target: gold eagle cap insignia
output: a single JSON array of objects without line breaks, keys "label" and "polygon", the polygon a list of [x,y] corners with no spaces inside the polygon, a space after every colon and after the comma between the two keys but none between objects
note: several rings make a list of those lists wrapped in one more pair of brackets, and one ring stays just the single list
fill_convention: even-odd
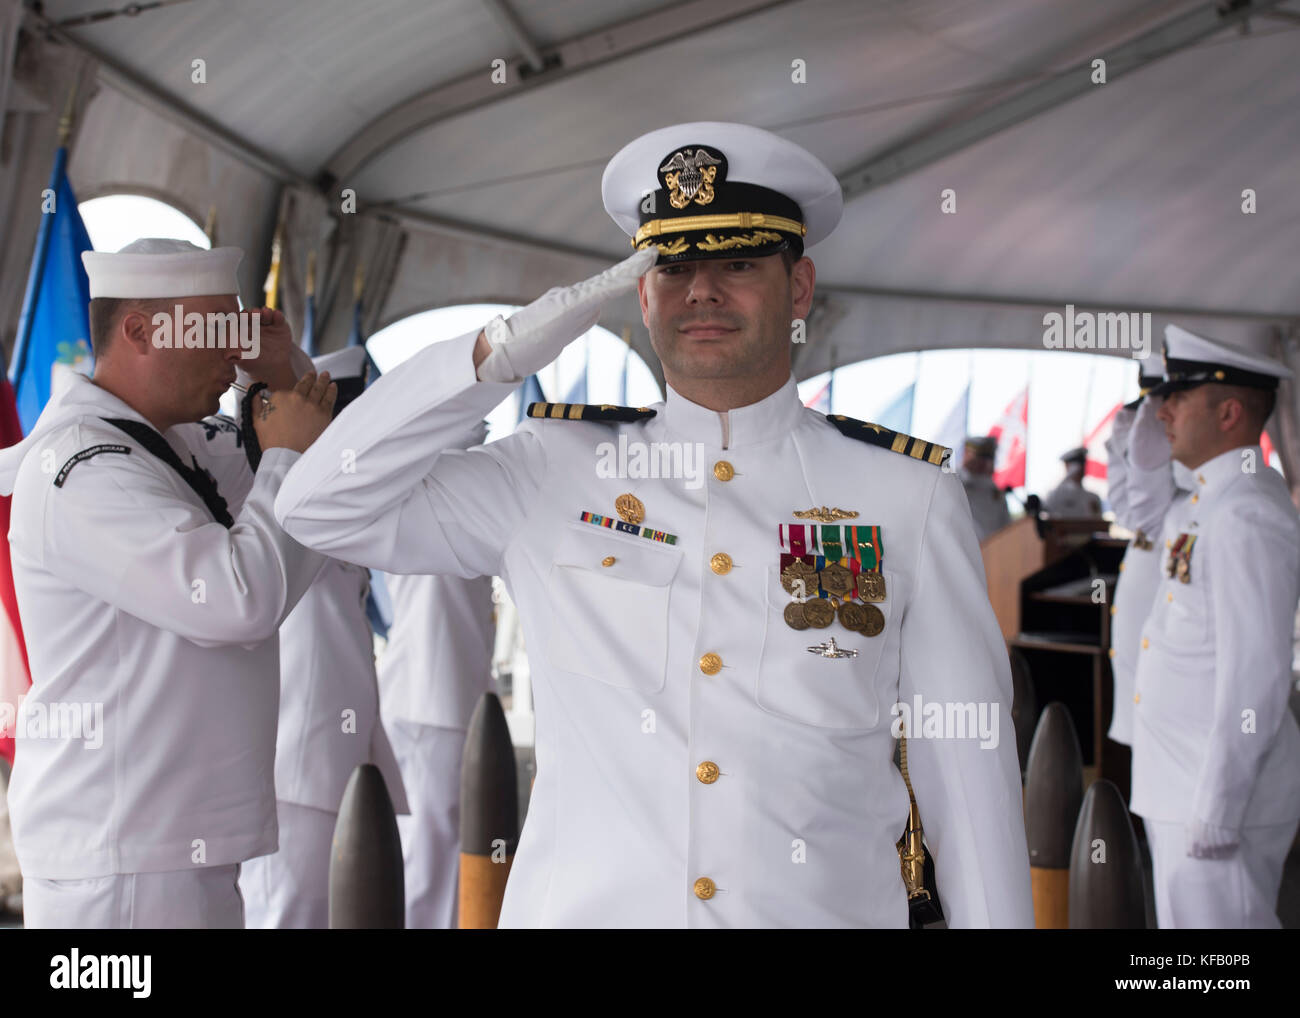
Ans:
[{"label": "gold eagle cap insignia", "polygon": [[824,507],[792,512],[795,517],[801,519],[811,519],[824,523],[831,523],[846,519],[856,519],[860,514],[856,511]]}]

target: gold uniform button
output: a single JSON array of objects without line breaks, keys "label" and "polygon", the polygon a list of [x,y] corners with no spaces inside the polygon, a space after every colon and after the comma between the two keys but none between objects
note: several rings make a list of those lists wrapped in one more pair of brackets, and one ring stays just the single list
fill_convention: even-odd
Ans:
[{"label": "gold uniform button", "polygon": [[722,575],[727,573],[731,570],[733,563],[732,558],[725,553],[718,552],[712,556],[710,562],[710,567],[715,574]]},{"label": "gold uniform button", "polygon": [[1167,549],[1171,549],[1172,545],[1172,541],[1167,539],[1165,543],[1165,545]]},{"label": "gold uniform button", "polygon": [[1118,572],[1123,572],[1125,568],[1125,563],[1121,562],[1118,567]]},{"label": "gold uniform button", "polygon": [[1114,617],[1116,613],[1116,606],[1111,605],[1109,610],[1110,616]]},{"label": "gold uniform button", "polygon": [[1112,647],[1108,651],[1108,656],[1113,659],[1116,654],[1116,649]]},{"label": "gold uniform button", "polygon": [[719,776],[720,772],[718,766],[713,761],[704,761],[697,766],[696,773],[697,779],[702,783],[707,784],[711,784],[715,782]]},{"label": "gold uniform button", "polygon": [[601,565],[604,567],[609,567],[615,564],[616,558],[613,556],[607,556],[602,560]]},{"label": "gold uniform button", "polygon": [[1195,504],[1199,502],[1199,493],[1194,493],[1191,498],[1191,503]]},{"label": "gold uniform button", "polygon": [[710,652],[703,655],[699,660],[699,666],[701,671],[707,675],[716,675],[721,669],[722,665],[722,661],[719,655]]},{"label": "gold uniform button", "polygon": [[1140,704],[1140,694],[1135,694],[1134,699],[1134,703],[1136,704]]},{"label": "gold uniform button", "polygon": [[1149,648],[1149,638],[1143,638],[1141,646],[1144,650]]},{"label": "gold uniform button", "polygon": [[1171,603],[1173,601],[1173,597],[1172,593],[1168,593],[1167,596],[1167,601]]},{"label": "gold uniform button", "polygon": [[1197,477],[1198,482],[1202,484],[1203,486],[1206,482],[1202,474],[1198,474]]},{"label": "gold uniform button", "polygon": [[731,481],[735,473],[734,468],[728,461],[720,460],[713,466],[713,471],[715,478],[723,482]]},{"label": "gold uniform button", "polygon": [[716,885],[714,881],[707,877],[701,877],[695,881],[693,889],[695,896],[701,900],[708,900],[712,898],[716,892]]}]

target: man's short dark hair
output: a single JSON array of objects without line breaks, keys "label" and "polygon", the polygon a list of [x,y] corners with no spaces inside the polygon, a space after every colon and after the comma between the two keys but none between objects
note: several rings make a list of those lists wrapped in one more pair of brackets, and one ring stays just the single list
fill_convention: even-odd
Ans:
[{"label": "man's short dark hair", "polygon": [[792,267],[796,260],[792,251],[787,247],[781,249],[779,253],[788,276],[792,274]]},{"label": "man's short dark hair", "polygon": [[1276,402],[1276,390],[1234,385],[1215,384],[1208,387],[1210,390],[1208,403],[1211,409],[1217,408],[1225,399],[1236,398],[1242,405],[1245,418],[1249,425],[1252,435],[1258,436],[1263,430],[1274,409]]},{"label": "man's short dark hair", "polygon": [[93,355],[97,359],[105,352],[122,318],[132,310],[138,310],[152,320],[152,315],[159,310],[169,311],[174,302],[169,299],[144,299],[102,297],[90,299],[89,307],[90,337]]}]

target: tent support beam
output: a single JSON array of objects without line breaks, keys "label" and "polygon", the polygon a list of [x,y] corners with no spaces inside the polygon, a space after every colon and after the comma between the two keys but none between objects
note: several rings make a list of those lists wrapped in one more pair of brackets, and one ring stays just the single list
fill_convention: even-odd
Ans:
[{"label": "tent support beam", "polygon": [[156,86],[106,53],[80,39],[45,16],[29,8],[24,13],[43,33],[92,58],[99,64],[98,77],[106,84],[121,92],[156,114],[180,126],[217,148],[283,183],[314,187],[313,182],[295,171],[276,156],[222,125],[202,112]]},{"label": "tent support beam", "polygon": [[516,60],[509,65],[504,83],[493,82],[487,68],[437,86],[386,111],[348,140],[327,160],[324,173],[328,182],[347,180],[370,161],[411,134],[437,122],[481,108],[543,84],[547,84],[688,36],[791,2],[787,0],[685,0],[674,7],[660,9],[559,43],[542,54],[546,67],[540,74],[527,71],[527,64]]}]

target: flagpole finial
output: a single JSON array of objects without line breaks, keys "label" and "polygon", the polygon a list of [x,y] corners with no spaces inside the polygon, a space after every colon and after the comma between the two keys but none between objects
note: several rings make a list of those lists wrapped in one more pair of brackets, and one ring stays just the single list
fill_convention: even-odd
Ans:
[{"label": "flagpole finial", "polygon": [[77,92],[77,82],[75,77],[68,94],[64,109],[58,123],[58,141],[59,147],[65,147],[70,139],[75,123],[75,108]]}]

